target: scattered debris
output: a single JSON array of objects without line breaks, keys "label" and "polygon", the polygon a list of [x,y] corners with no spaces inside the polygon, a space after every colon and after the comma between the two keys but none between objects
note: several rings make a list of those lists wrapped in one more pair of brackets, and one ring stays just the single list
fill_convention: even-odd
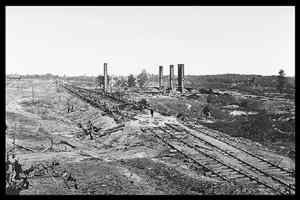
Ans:
[{"label": "scattered debris", "polygon": [[[197,89],[189,88],[182,93],[178,92],[172,92],[165,88],[154,91],[147,94],[147,89],[130,88],[122,94],[108,93],[104,95],[100,89],[78,87],[73,84],[62,84],[59,92],[60,98],[53,98],[57,93],[57,89],[47,85],[46,81],[34,89],[39,98],[33,103],[29,101],[17,108],[18,102],[12,98],[22,98],[20,94],[10,96],[8,102],[8,126],[13,121],[22,121],[22,135],[17,135],[18,140],[27,139],[27,143],[21,143],[15,146],[28,151],[24,162],[29,168],[20,170],[16,167],[17,171],[24,171],[14,176],[18,186],[30,194],[48,192],[52,194],[115,194],[121,191],[128,195],[130,190],[133,194],[186,194],[262,194],[264,191],[257,191],[258,186],[242,186],[231,184],[226,184],[198,167],[189,160],[178,155],[178,152],[167,148],[156,138],[140,127],[159,127],[172,122],[173,125],[188,123],[194,125],[201,123],[208,124],[212,127],[220,125],[219,131],[234,133],[253,135],[248,129],[255,129],[257,133],[256,138],[269,137],[264,130],[258,127],[262,124],[276,132],[274,140],[287,135],[292,138],[294,134],[288,124],[294,123],[294,116],[277,112],[278,117],[273,117],[271,126],[262,120],[250,121],[257,111],[254,104],[261,103],[261,99],[250,97],[242,98],[235,96],[229,92],[222,92],[211,89]],[[265,144],[257,144],[244,139],[245,135],[236,135],[242,137],[234,139],[238,144],[245,147],[248,151],[260,154],[268,159],[279,160],[278,155],[272,154],[263,148]],[[193,148],[218,156],[214,148],[209,148],[205,142],[187,136],[180,127],[175,126],[174,133],[188,144],[193,144]],[[274,143],[282,152],[286,151],[291,158],[295,156],[294,148],[288,148],[284,145]],[[149,162],[150,158],[165,161],[165,165]],[[289,112],[287,108],[270,103],[270,109],[276,108],[285,109]],[[179,141],[173,138],[173,144],[178,145],[178,149],[187,148],[186,146],[180,146]],[[227,136],[209,129],[208,132],[226,138]],[[221,158],[233,165],[235,164],[223,154]],[[248,98],[254,98],[253,104],[243,100]],[[194,151],[191,157],[195,159],[199,154]],[[40,106],[40,112],[35,111],[36,106]],[[185,166],[186,173],[181,172],[183,165]],[[41,148],[41,144],[48,144],[46,148]],[[124,171],[120,171],[118,165],[122,165]],[[266,102],[262,108],[269,109]],[[8,137],[13,135],[9,129]],[[169,167],[175,163],[178,167]],[[52,162],[50,158],[59,159]],[[283,161],[279,165],[287,165]],[[47,90],[41,89],[46,86]],[[61,188],[62,183],[66,186]],[[31,143],[37,145],[27,145]]]}]

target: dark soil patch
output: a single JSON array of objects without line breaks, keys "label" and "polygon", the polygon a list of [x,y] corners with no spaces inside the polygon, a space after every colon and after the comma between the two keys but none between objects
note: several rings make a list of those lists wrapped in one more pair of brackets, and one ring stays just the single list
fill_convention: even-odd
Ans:
[{"label": "dark soil patch", "polygon": [[72,174],[77,180],[79,184],[79,189],[78,193],[87,194],[142,194],[139,188],[133,184],[124,176],[118,172],[114,165],[107,164],[107,163],[91,161],[83,161],[79,163],[65,164],[64,167],[73,173]]},{"label": "dark soil patch", "polygon": [[78,163],[62,163],[54,168],[58,172],[62,172],[65,170],[71,173],[72,177],[75,178],[79,189],[75,189],[73,184],[69,184],[70,189],[64,184],[61,177],[56,178],[57,182],[54,182],[51,178],[44,176],[36,177],[29,181],[33,186],[21,193],[26,194],[48,194],[55,195],[78,194],[91,195],[108,194],[112,195],[125,194],[143,194],[142,190],[127,179],[124,175],[120,174],[114,163],[108,163],[97,161],[90,160],[86,160]]},{"label": "dark soil patch", "polygon": [[207,103],[221,105],[219,106],[233,105],[233,104],[237,105],[239,104],[239,100],[235,97],[231,95],[228,94],[214,95],[211,94],[207,96]]},{"label": "dark soil patch", "polygon": [[36,129],[39,125],[39,123],[33,119],[31,119],[21,114],[9,112],[6,112],[6,119],[8,123],[9,128],[8,126],[7,134],[11,139],[15,133],[15,135],[16,139],[20,139],[21,140],[26,139],[30,139],[39,140],[37,141],[45,140],[44,135],[42,135],[35,131]]},{"label": "dark soil patch", "polygon": [[51,100],[38,99],[40,100],[36,100],[32,102],[33,101],[27,101],[29,100],[21,102],[20,105],[24,107],[29,107],[33,106],[47,108],[51,109],[54,108],[54,107],[50,101]]},{"label": "dark soil patch", "polygon": [[133,170],[138,174],[144,177],[147,177],[147,182],[151,185],[157,190],[164,192],[166,194],[202,194],[206,195],[217,194],[256,194],[258,191],[252,186],[233,185],[225,183],[214,183],[198,180],[190,177],[180,172],[174,168],[165,165],[161,163],[157,163],[145,158],[138,158],[132,159],[120,162]]},{"label": "dark soil patch", "polygon": [[[39,125],[37,124],[39,123],[34,120],[21,114],[16,113],[7,111],[6,114],[6,119],[9,123],[10,121],[12,126],[13,126],[14,122],[21,124],[25,124],[29,126],[33,126],[32,127]],[[10,127],[8,128],[12,128],[14,127]]]},{"label": "dark soil patch", "polygon": [[[224,105],[222,104],[218,105],[212,104],[211,103],[207,104],[206,101],[202,102],[201,102],[190,100],[168,99],[151,99],[152,107],[161,112],[164,112],[170,114],[168,115],[178,116],[178,115],[189,118],[202,119],[204,116],[202,112],[202,108],[203,109],[205,105],[209,105],[209,109],[213,118],[216,119],[220,120],[229,119],[231,116],[227,113],[223,111],[220,109],[220,105]],[[191,107],[188,111],[187,107],[187,103],[191,105]],[[232,104],[232,101],[228,102]],[[229,95],[225,95],[226,97]]]},{"label": "dark soil patch", "polygon": [[[199,123],[208,127],[225,133],[231,136],[236,137],[243,137],[260,143],[264,145],[282,155],[295,159],[291,156],[290,151],[295,151],[295,124],[294,120],[283,122],[275,123],[272,119],[272,115],[267,114],[264,112],[260,112],[256,115],[244,116],[236,117],[236,120],[229,122],[221,122],[209,123],[199,122]],[[286,131],[290,131],[289,134],[282,133],[273,128],[279,127]]]}]

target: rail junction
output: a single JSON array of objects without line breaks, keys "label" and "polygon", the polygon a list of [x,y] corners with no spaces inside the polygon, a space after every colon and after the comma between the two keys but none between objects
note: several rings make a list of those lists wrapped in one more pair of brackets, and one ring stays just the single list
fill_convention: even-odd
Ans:
[{"label": "rail junction", "polygon": [[[183,122],[178,124],[166,123],[162,126],[141,127],[141,131],[145,134],[151,134],[164,144],[182,155],[191,162],[197,165],[206,171],[206,175],[232,183],[258,184],[266,193],[275,194],[295,194],[295,183],[294,172],[288,170],[256,154],[245,149],[243,145],[238,143],[228,136],[225,136],[217,131],[200,126],[197,126],[187,122]],[[93,106],[102,110],[110,116],[114,118],[117,123],[125,122],[131,120],[136,120],[135,116],[139,114],[144,109],[152,109],[147,105],[142,105],[138,102],[129,101],[100,90],[87,89],[67,84],[62,85],[68,92]]]}]

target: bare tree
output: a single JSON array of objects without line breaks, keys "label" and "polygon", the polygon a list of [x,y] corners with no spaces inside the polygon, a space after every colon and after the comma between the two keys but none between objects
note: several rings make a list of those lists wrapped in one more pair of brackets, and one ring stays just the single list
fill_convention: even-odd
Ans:
[{"label": "bare tree", "polygon": [[136,79],[131,73],[128,77],[127,83],[128,87],[135,87],[136,85]]},{"label": "bare tree", "polygon": [[123,77],[120,77],[116,78],[116,79],[114,83],[114,86],[118,88],[122,87],[126,87],[127,86],[127,82],[125,78]]},{"label": "bare tree", "polygon": [[140,88],[143,88],[144,87],[146,82],[147,82],[149,78],[148,79],[148,75],[145,69],[143,69],[141,73],[137,76],[137,81]]},{"label": "bare tree", "polygon": [[[96,82],[98,86],[103,87],[104,85],[104,76],[102,75],[100,75],[96,77]],[[109,85],[110,80],[110,76],[108,76],[107,79],[107,84]]]},{"label": "bare tree", "polygon": [[279,71],[279,75],[277,76],[278,80],[278,84],[277,87],[280,93],[282,93],[286,83],[286,79],[284,70],[280,69]]}]

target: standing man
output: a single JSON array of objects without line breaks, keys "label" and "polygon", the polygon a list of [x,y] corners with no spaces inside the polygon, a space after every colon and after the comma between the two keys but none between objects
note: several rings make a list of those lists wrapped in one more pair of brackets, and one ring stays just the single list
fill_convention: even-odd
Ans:
[{"label": "standing man", "polygon": [[153,118],[154,113],[153,109],[150,109],[151,118]]},{"label": "standing man", "polygon": [[16,173],[15,169],[15,165],[16,159],[14,154],[13,153],[10,161],[10,166],[9,173],[10,171],[9,182],[11,183],[15,181]]},{"label": "standing man", "polygon": [[88,132],[91,140],[93,140],[94,128],[92,123],[90,119],[88,122]]},{"label": "standing man", "polygon": [[71,105],[71,112],[75,111],[74,110],[74,107],[72,103]]},{"label": "standing man", "polygon": [[67,111],[69,114],[70,110],[70,103],[68,99],[67,101]]},{"label": "standing man", "polygon": [[13,171],[12,168],[12,164],[9,158],[9,154],[7,154],[6,169],[6,183],[9,183],[10,181],[11,175]]}]

